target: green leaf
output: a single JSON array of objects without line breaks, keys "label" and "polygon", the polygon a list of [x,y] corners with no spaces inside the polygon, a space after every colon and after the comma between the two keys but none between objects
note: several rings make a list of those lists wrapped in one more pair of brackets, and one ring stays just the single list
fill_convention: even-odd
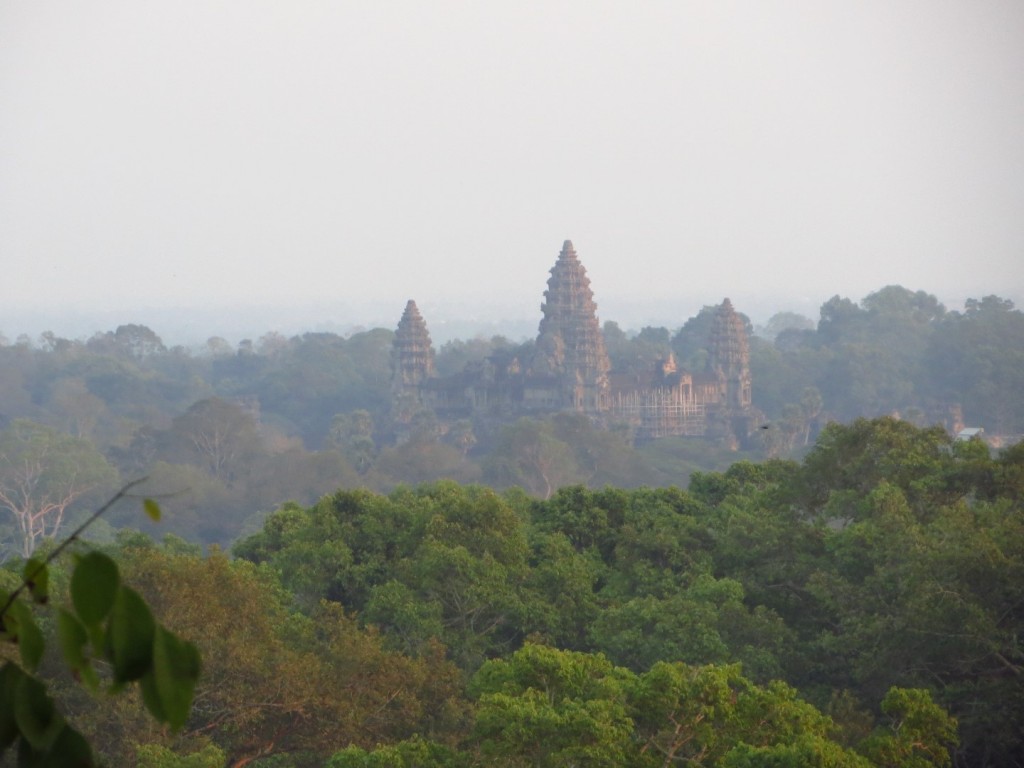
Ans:
[{"label": "green leaf", "polygon": [[84,648],[88,640],[87,634],[84,627],[73,614],[61,607],[58,611],[58,637],[64,657],[70,667],[76,670],[86,663],[87,659],[85,655]]},{"label": "green leaf", "polygon": [[17,768],[39,768],[42,758],[42,754],[33,748],[27,740],[23,738],[18,740],[17,764]]},{"label": "green leaf", "polygon": [[164,723],[168,722],[168,718],[163,706],[159,693],[153,668],[151,667],[144,676],[140,679],[139,683],[144,705],[153,717],[159,722]]},{"label": "green leaf", "polygon": [[56,710],[53,702],[47,694],[43,683],[29,675],[23,675],[17,685],[14,698],[14,718],[23,738],[35,751],[46,751],[57,737],[64,726],[64,720]]},{"label": "green leaf", "polygon": [[28,671],[35,671],[41,661],[45,648],[45,642],[43,636],[36,623],[30,607],[20,600],[13,603],[8,610],[6,623],[9,632],[18,644],[22,663]]},{"label": "green leaf", "polygon": [[15,694],[18,684],[25,673],[18,666],[11,662],[7,662],[0,670],[0,754],[13,743],[19,732],[14,713]]},{"label": "green leaf", "polygon": [[23,579],[28,587],[34,601],[41,604],[47,602],[49,595],[49,572],[45,561],[32,557],[26,563],[23,570]]},{"label": "green leaf", "polygon": [[82,622],[88,626],[99,623],[108,615],[114,603],[120,581],[120,577],[117,566],[111,558],[99,552],[91,552],[81,558],[75,567],[71,579],[71,595],[74,608]]},{"label": "green leaf", "polygon": [[176,731],[186,723],[190,710],[195,687],[200,674],[200,655],[195,645],[176,636],[162,627],[158,627],[155,634],[153,657],[153,670],[157,692],[165,720]]},{"label": "green leaf", "polygon": [[152,663],[155,623],[149,607],[140,595],[129,587],[121,586],[118,590],[110,614],[106,645],[107,657],[113,666],[115,684],[139,679],[146,673]]},{"label": "green leaf", "polygon": [[94,690],[98,687],[98,678],[85,651],[85,646],[88,641],[88,636],[85,628],[73,614],[63,608],[58,610],[58,636],[63,655],[70,669],[79,676],[88,687]]},{"label": "green leaf", "polygon": [[97,764],[89,744],[81,734],[69,725],[65,724],[64,728],[60,731],[41,764],[45,768],[91,768]]},{"label": "green leaf", "polygon": [[[10,606],[6,612],[0,615],[0,640],[13,643],[17,643],[17,622],[11,613]],[[0,600],[2,600],[2,604],[6,604],[10,594],[0,590]]]},{"label": "green leaf", "polygon": [[145,498],[143,501],[144,510],[147,516],[154,522],[159,522],[162,514],[159,504],[154,500],[150,498]]}]

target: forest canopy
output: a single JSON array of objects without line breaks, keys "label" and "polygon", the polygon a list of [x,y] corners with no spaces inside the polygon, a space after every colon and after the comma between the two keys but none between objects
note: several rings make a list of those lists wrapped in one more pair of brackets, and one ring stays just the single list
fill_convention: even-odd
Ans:
[{"label": "forest canopy", "polygon": [[[390,386],[392,331],[266,337],[234,346],[215,338],[201,351],[169,347],[146,326],[131,325],[81,341],[44,337],[0,346],[0,589],[12,590],[27,558],[41,556],[117,488],[140,477],[165,510],[162,521],[140,523],[135,510],[113,509],[75,547],[108,554],[157,620],[196,646],[203,660],[191,715],[175,735],[149,720],[137,696],[95,697],[45,657],[38,669],[66,717],[112,765],[223,765],[280,768],[390,766],[704,765],[975,766],[1024,764],[1019,724],[1024,718],[1024,443],[1024,316],[1008,301],[989,296],[949,312],[930,295],[889,286],[857,303],[836,296],[823,306],[818,324],[783,315],[750,342],[754,403],[765,416],[755,444],[740,452],[712,439],[671,438],[638,444],[628,430],[569,411],[529,417],[487,412],[454,421],[394,399]],[[677,329],[603,327],[608,354],[619,371],[641,371],[672,354],[681,365],[700,366],[711,307]],[[453,370],[530,347],[497,337],[448,343],[438,351],[437,368]],[[52,593],[66,592],[75,561],[62,555],[51,567]],[[47,648],[60,647],[57,623],[40,607]],[[984,434],[963,440],[949,428],[957,421],[985,428]]]},{"label": "forest canopy", "polygon": [[1024,758],[1018,725],[1024,715],[1024,657],[1018,639],[1024,627],[1024,451],[1019,444],[992,458],[985,445],[887,417],[827,426],[803,460],[740,461],[723,472],[695,472],[687,489],[561,487],[548,499],[445,481],[380,493],[343,488],[307,506],[286,504],[233,548],[234,558],[169,537],[161,544],[127,530],[105,547],[157,618],[197,645],[204,660],[192,714],[183,732],[173,737],[150,724],[132,701],[85,697],[80,687],[50,670],[59,705],[112,762],[125,765],[225,764],[267,766],[675,765],[981,766],[1018,764]]}]

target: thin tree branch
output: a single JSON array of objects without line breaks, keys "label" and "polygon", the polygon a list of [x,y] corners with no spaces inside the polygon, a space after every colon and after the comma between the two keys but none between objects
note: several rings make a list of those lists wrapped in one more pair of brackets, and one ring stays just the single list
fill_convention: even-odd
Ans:
[{"label": "thin tree branch", "polygon": [[10,594],[6,602],[0,609],[0,617],[4,616],[9,608],[34,579],[94,522],[120,500],[126,497],[131,489],[146,481],[149,477],[142,477],[125,484],[106,502],[94,512],[65,539],[34,569],[26,574],[20,585]]}]

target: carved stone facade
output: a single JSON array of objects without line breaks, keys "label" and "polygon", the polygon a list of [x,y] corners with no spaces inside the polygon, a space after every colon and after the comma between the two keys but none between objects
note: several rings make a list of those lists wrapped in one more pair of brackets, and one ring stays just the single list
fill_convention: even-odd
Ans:
[{"label": "carved stone facade", "polygon": [[412,395],[419,397],[420,386],[435,375],[434,362],[434,352],[426,324],[414,300],[409,300],[397,327],[394,339],[392,353],[392,390],[395,395]]},{"label": "carved stone facade", "polygon": [[743,320],[735,311],[727,297],[716,310],[708,342],[708,365],[706,371],[694,372],[678,371],[673,355],[661,360],[647,376],[613,376],[612,415],[615,421],[630,425],[638,439],[643,440],[674,436],[713,436],[735,445],[750,435],[755,415],[751,402],[751,378],[749,364],[749,343]]},{"label": "carved stone facade", "polygon": [[629,425],[638,441],[671,436],[711,436],[737,444],[749,435],[756,414],[751,406],[751,384],[748,340],[744,323],[727,298],[717,309],[708,341],[708,367],[700,372],[679,371],[671,354],[646,374],[616,374],[611,369],[588,276],[570,240],[566,240],[550,273],[533,358],[524,361],[512,355],[497,355],[469,366],[463,373],[444,378],[434,375],[432,351],[426,325],[412,300],[408,304],[395,336],[393,392],[396,398],[413,399],[421,406],[434,410],[442,419],[482,415],[506,420],[530,413],[573,411],[587,414],[603,423]]},{"label": "carved stone facade", "polygon": [[534,374],[553,377],[558,387],[557,408],[596,413],[606,411],[610,404],[608,375],[610,367],[588,277],[570,241],[566,240],[555,264],[551,270],[542,310],[543,316],[540,322],[536,353],[532,369]]},{"label": "carved stone facade", "polygon": [[716,312],[709,340],[709,370],[719,379],[725,382],[725,405],[732,410],[743,410],[751,408],[751,388],[749,343],[743,320],[734,309],[729,299],[726,297]]}]

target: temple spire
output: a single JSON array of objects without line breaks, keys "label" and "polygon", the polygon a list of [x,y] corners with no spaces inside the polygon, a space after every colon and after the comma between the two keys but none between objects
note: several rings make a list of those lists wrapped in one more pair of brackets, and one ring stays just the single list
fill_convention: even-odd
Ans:
[{"label": "temple spire", "polygon": [[544,302],[541,307],[543,314],[540,324],[537,345],[540,371],[558,377],[563,407],[589,412],[606,410],[608,406],[608,373],[610,365],[597,315],[589,280],[570,240],[565,240],[557,260],[551,270]]},{"label": "temple spire", "polygon": [[395,333],[392,350],[392,388],[396,391],[415,391],[421,382],[434,375],[434,353],[426,324],[419,311],[415,301],[409,299]]},{"label": "temple spire", "polygon": [[726,392],[725,401],[728,407],[741,410],[749,408],[751,404],[751,386],[749,342],[743,318],[736,312],[730,300],[726,297],[716,311],[713,321],[709,341],[709,369],[724,380]]}]

